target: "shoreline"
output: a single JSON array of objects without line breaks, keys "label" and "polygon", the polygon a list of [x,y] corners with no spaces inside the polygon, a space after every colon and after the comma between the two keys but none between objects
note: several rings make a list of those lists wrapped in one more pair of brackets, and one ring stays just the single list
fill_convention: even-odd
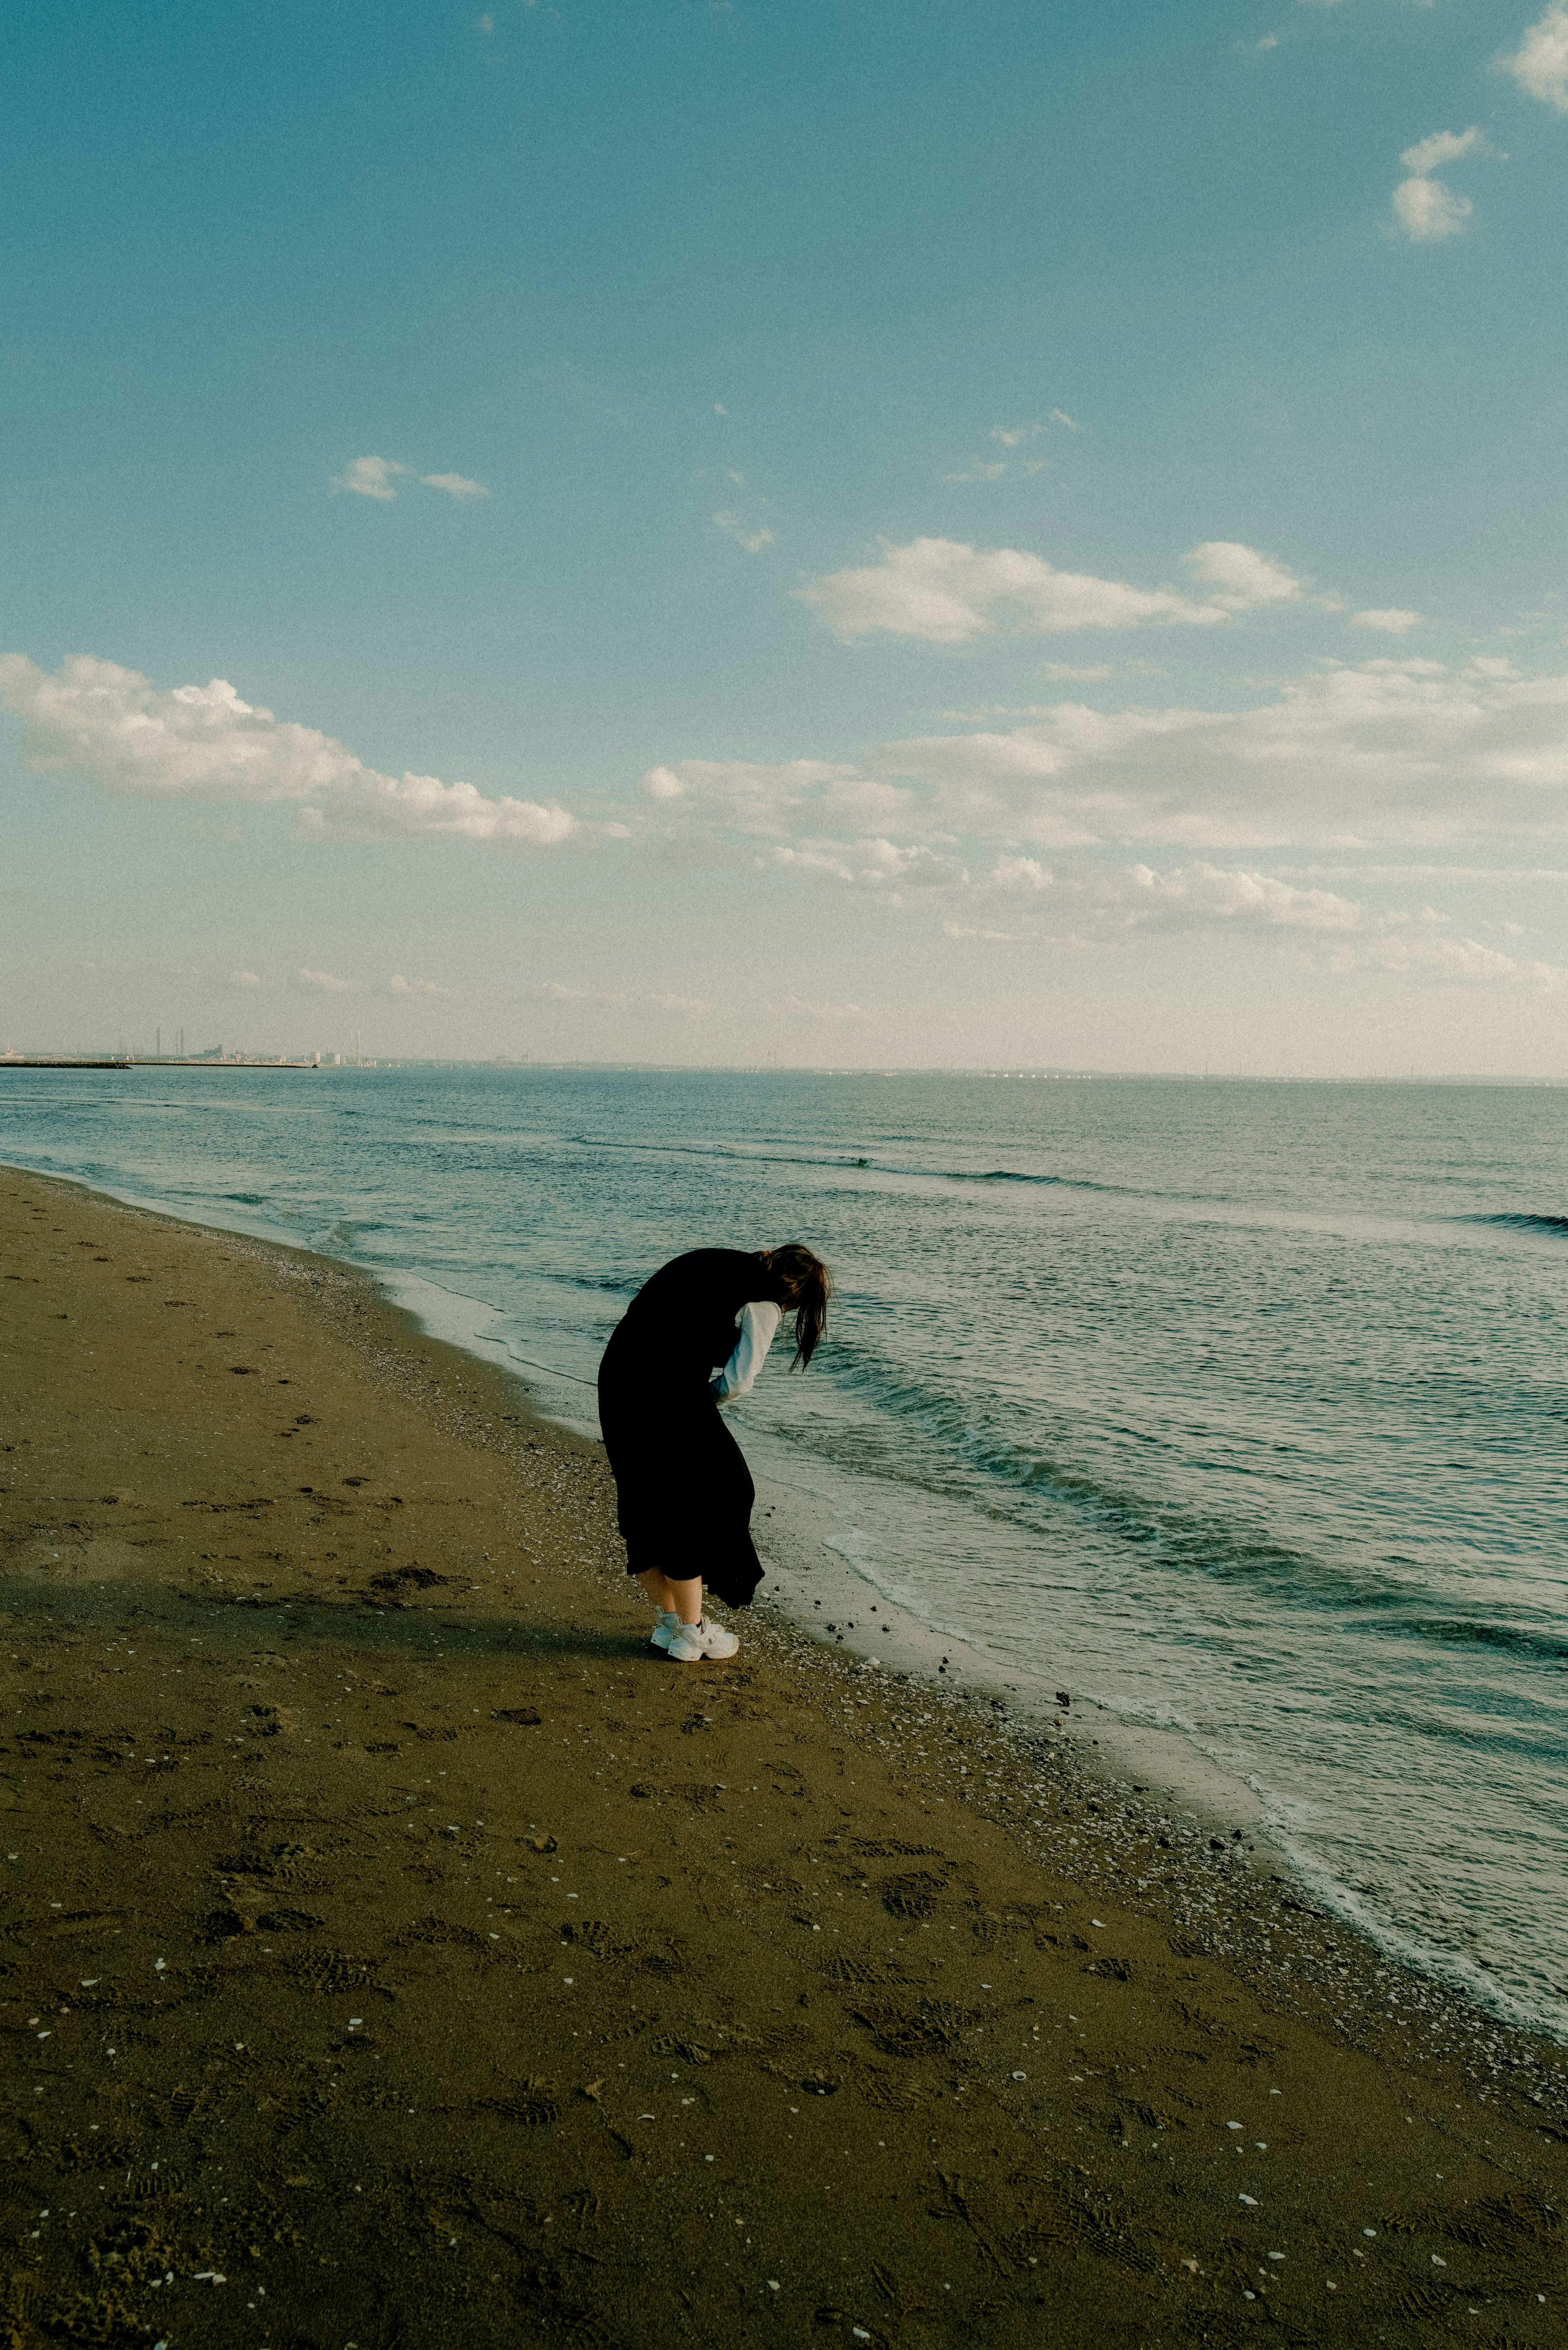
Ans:
[{"label": "shoreline", "polygon": [[[841,1545],[826,1505],[758,1470],[753,1531],[766,1572],[752,1613],[754,1621],[772,1609],[814,1648],[923,1683],[934,1697],[969,1696],[983,1708],[1003,1706],[1017,1728],[1061,1741],[1088,1776],[1105,1779],[1117,1797],[1153,1796],[1144,1808],[1178,1817],[1203,1850],[1214,1850],[1213,1837],[1241,1846],[1247,1860],[1278,1884],[1274,1867],[1287,1872],[1306,1908],[1335,1924],[1375,1963],[1408,1972],[1486,2023],[1568,2050],[1568,2034],[1555,2033],[1494,1978],[1467,1981],[1465,1964],[1450,1953],[1421,1948],[1403,1931],[1363,1914],[1353,1891],[1272,1833],[1255,1789],[1204,1754],[1190,1736],[1126,1719],[1092,1698],[1063,1709],[1052,1676],[988,1657],[962,1635],[934,1628],[885,1592]],[[533,1384],[592,1388],[552,1366],[530,1363],[483,1329],[506,1311],[408,1271],[373,1266],[307,1248],[278,1235],[265,1217],[214,1222],[140,1195],[0,1160],[0,1170],[67,1186],[198,1232],[237,1240],[306,1268],[364,1283],[378,1310],[415,1344],[442,1350],[501,1381],[500,1396],[522,1407],[531,1424],[602,1460],[597,1428],[541,1403]]]},{"label": "shoreline", "polygon": [[[1244,1778],[1207,1755],[1190,1733],[1144,1723],[1080,1692],[1066,1710],[1058,1703],[1057,1675],[989,1656],[962,1634],[934,1627],[889,1594],[845,1546],[827,1500],[783,1482],[753,1461],[758,1499],[753,1525],[767,1575],[761,1591],[800,1634],[828,1652],[861,1661],[872,1658],[940,1691],[964,1689],[984,1704],[994,1698],[1028,1728],[1053,1734],[1078,1751],[1085,1770],[1106,1777],[1122,1794],[1150,1795],[1203,1837],[1240,1838],[1250,1858],[1291,1876],[1301,1896],[1385,1964],[1406,1970],[1511,2032],[1568,2045],[1568,2035],[1481,1967],[1366,1912],[1356,1892],[1271,1825],[1264,1801]],[[591,1399],[591,1383],[514,1352],[511,1339],[488,1336],[486,1323],[511,1318],[506,1310],[410,1272],[330,1255],[287,1239],[266,1216],[245,1216],[242,1201],[218,1221],[136,1192],[92,1184],[84,1177],[19,1169],[200,1232],[223,1234],[365,1281],[380,1307],[405,1319],[421,1342],[441,1346],[504,1380],[533,1421],[599,1456],[597,1412],[574,1418],[563,1391],[577,1388]]]},{"label": "shoreline", "polygon": [[[251,2278],[260,2341],[352,2339],[394,2302],[412,2339],[512,2342],[521,2321],[612,2344],[714,2339],[1037,2342],[1043,2307],[1087,2344],[1222,2340],[1266,2311],[1300,2341],[1416,2343],[1448,2315],[1485,2344],[1553,2338],[1568,2151],[1568,2058],[1378,1955],[1251,1856],[1117,1783],[1075,1740],[1031,1725],[980,1690],[947,1690],[807,1638],[769,1596],[732,1666],[673,1668],[654,1657],[613,1540],[613,1495],[597,1448],[528,1413],[514,1374],[430,1336],[359,1268],[115,1201],[70,1178],[0,1175],[5,1262],[0,1596],[6,1620],[0,1808],[7,1880],[0,2015],[18,2057],[0,2112],[11,2158],[2,2212],[22,2258],[7,2316],[26,2350],[60,2337],[227,2345]],[[678,2291],[662,2268],[669,2212],[704,2251]]]}]

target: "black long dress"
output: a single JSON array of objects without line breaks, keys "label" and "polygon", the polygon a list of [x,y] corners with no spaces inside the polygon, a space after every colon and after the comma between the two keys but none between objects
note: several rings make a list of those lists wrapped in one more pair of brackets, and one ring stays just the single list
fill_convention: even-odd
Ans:
[{"label": "black long dress", "polygon": [[763,1573],[749,1528],[755,1490],[744,1459],[709,1390],[712,1372],[727,1361],[736,1343],[736,1317],[745,1304],[769,1295],[769,1276],[756,1255],[732,1250],[704,1248],[666,1263],[639,1291],[608,1342],[597,1376],[601,1427],[618,1491],[618,1514],[631,1575],[656,1569],[675,1581],[699,1576],[730,1607],[748,1606]]}]

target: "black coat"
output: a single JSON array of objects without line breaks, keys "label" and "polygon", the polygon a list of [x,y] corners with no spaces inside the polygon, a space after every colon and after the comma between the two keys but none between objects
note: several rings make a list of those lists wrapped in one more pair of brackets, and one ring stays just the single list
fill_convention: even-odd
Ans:
[{"label": "black coat", "polygon": [[618,1491],[618,1513],[630,1574],[656,1570],[677,1581],[699,1575],[731,1607],[749,1605],[763,1572],[749,1529],[755,1492],[746,1462],[710,1393],[710,1379],[734,1349],[737,1316],[745,1304],[769,1295],[769,1277],[755,1254],[708,1248],[690,1253],[663,1266],[638,1293],[607,1347],[597,1377],[601,1427]]}]

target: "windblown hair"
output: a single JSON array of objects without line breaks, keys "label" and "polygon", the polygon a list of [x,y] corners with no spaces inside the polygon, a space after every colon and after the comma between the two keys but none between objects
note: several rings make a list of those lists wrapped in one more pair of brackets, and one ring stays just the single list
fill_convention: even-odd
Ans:
[{"label": "windblown hair", "polygon": [[805,1368],[822,1336],[834,1284],[830,1268],[803,1243],[794,1243],[757,1253],[771,1279],[773,1295],[784,1312],[794,1314],[795,1351],[791,1368]]}]

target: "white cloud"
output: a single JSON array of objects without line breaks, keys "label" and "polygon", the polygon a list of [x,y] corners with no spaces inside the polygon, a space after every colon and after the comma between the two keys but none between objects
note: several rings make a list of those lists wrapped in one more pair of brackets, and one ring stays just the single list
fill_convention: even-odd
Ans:
[{"label": "white cloud", "polygon": [[391,502],[399,494],[393,483],[400,478],[415,478],[422,484],[441,491],[460,501],[488,497],[491,494],[483,484],[454,473],[414,474],[408,466],[375,454],[351,460],[340,476],[333,477],[332,490],[348,492],[381,502]]},{"label": "white cloud", "polygon": [[988,435],[991,440],[1010,450],[1014,450],[1028,441],[1044,433],[1047,429],[1044,424],[1037,421],[1015,427],[993,426]]},{"label": "white cloud", "polygon": [[300,967],[294,975],[296,984],[308,992],[326,993],[340,993],[357,992],[357,983],[327,972]]},{"label": "white cloud", "polygon": [[1518,50],[1498,57],[1498,68],[1509,74],[1524,92],[1568,114],[1568,0],[1554,0],[1542,16],[1523,34]]},{"label": "white cloud", "polygon": [[1397,219],[1413,242],[1434,242],[1461,233],[1474,210],[1469,198],[1456,193],[1439,180],[1415,177],[1399,183],[1393,192],[1392,203]]},{"label": "white cloud", "polygon": [[868,834],[887,828],[907,813],[908,795],[892,785],[865,776],[856,767],[811,759],[780,763],[683,761],[650,769],[640,780],[640,790],[668,814],[755,837],[784,836],[797,829],[797,819],[807,817],[813,831],[826,824]]},{"label": "white cloud", "polygon": [[230,984],[247,989],[256,988],[263,984],[259,975],[247,970],[234,970],[228,975]]},{"label": "white cloud", "polygon": [[1240,543],[1215,541],[1203,543],[1182,559],[1195,580],[1216,590],[1213,600],[1226,611],[1238,612],[1301,599],[1302,585],[1281,563]]},{"label": "white cloud", "polygon": [[1339,933],[1357,930],[1365,920],[1359,905],[1328,891],[1300,889],[1262,872],[1198,864],[1163,873],[1140,863],[1101,887],[1099,914],[1119,926],[1177,929],[1290,930]]},{"label": "white cloud", "polygon": [[975,461],[968,471],[945,473],[941,477],[944,483],[961,484],[980,482],[993,482],[1006,477],[1012,469],[1006,461]]},{"label": "white cloud", "polygon": [[1341,972],[1366,969],[1451,982],[1522,987],[1540,993],[1557,994],[1568,990],[1568,969],[1540,961],[1521,961],[1469,938],[1447,940],[1413,939],[1393,934],[1338,948],[1326,958],[1328,969]]},{"label": "white cloud", "polygon": [[[1059,876],[1042,871],[1036,888],[1043,911],[1058,910],[1072,920],[1073,931],[1058,944],[1111,943],[1136,934],[1272,938],[1299,962],[1336,972],[1367,970],[1464,984],[1501,985],[1552,994],[1568,991],[1568,969],[1542,962],[1519,960],[1474,940],[1412,935],[1406,911],[1370,912],[1358,902],[1324,889],[1301,889],[1265,872],[1199,863],[1160,871],[1142,863],[1120,869],[1081,868]],[[977,895],[993,897],[1016,888],[1018,860],[1003,860]],[[1012,938],[1018,934],[982,931],[950,922],[942,925],[949,938]],[[1417,919],[1428,924],[1442,919],[1425,908]]]},{"label": "white cloud", "polygon": [[1267,700],[1241,710],[1136,705],[1104,712],[1067,699],[1021,723],[873,744],[856,765],[806,759],[780,763],[673,761],[644,778],[646,822],[664,831],[786,847],[799,870],[887,889],[915,885],[920,872],[888,863],[888,849],[929,848],[933,858],[972,872],[981,843],[1015,855],[1107,844],[1178,844],[1194,851],[1438,843],[1512,835],[1522,841],[1568,837],[1568,675],[1525,678],[1449,671],[1442,663],[1401,656],[1328,668],[1282,683]]},{"label": "white cloud", "polygon": [[720,530],[734,539],[746,552],[756,554],[774,543],[774,534],[765,525],[748,529],[741,514],[734,510],[715,512],[712,517],[713,523]]},{"label": "white cloud", "polygon": [[394,995],[403,997],[421,995],[440,998],[450,997],[452,991],[434,983],[421,980],[411,982],[400,974],[394,974],[388,980],[388,991]]},{"label": "white cloud", "polygon": [[1349,625],[1397,636],[1403,636],[1412,629],[1425,624],[1425,616],[1419,612],[1400,608],[1368,608],[1350,615]]},{"label": "white cloud", "polygon": [[828,842],[774,847],[768,858],[774,866],[853,887],[888,891],[900,903],[905,889],[946,889],[968,879],[962,863],[923,844],[901,847],[884,838],[857,840],[847,850]]},{"label": "white cloud", "polygon": [[491,493],[483,484],[453,473],[442,473],[419,476],[423,484],[441,491],[459,501],[490,497]]},{"label": "white cloud", "polygon": [[[998,612],[1010,613],[1025,629],[1043,633],[1067,633],[1087,629],[1127,629],[1150,624],[1215,625],[1258,601],[1272,601],[1298,592],[1289,575],[1267,558],[1222,542],[1210,542],[1188,559],[1227,564],[1226,595],[1203,603],[1171,589],[1146,590],[1120,582],[1057,569],[1038,556],[1013,549],[983,550],[942,538],[923,538],[904,546],[888,546],[880,564],[826,575],[796,592],[846,643],[877,633],[932,643],[966,644],[995,629]],[[1290,585],[1263,595],[1257,590],[1264,576]],[[1255,568],[1250,588],[1240,586],[1242,556]]]},{"label": "white cloud", "polygon": [[448,838],[534,847],[556,846],[579,828],[566,810],[513,797],[485,798],[473,785],[410,774],[396,777],[370,769],[337,740],[245,703],[224,680],[160,691],[136,671],[83,655],[69,658],[56,675],[46,674],[22,655],[0,656],[0,704],[24,719],[23,756],[32,772],[84,774],[114,794],[155,799],[294,804],[302,833],[396,839]]},{"label": "white cloud", "polygon": [[398,494],[392,484],[392,477],[405,474],[408,469],[402,465],[377,455],[367,455],[350,461],[342,474],[334,478],[331,487],[385,502],[392,501]]},{"label": "white cloud", "polygon": [[1051,421],[1060,423],[1074,432],[1082,432],[1085,428],[1076,422],[1060,408],[1053,408],[1050,412]]},{"label": "white cloud", "polygon": [[1461,233],[1474,208],[1469,199],[1455,192],[1443,181],[1428,176],[1437,169],[1469,155],[1488,155],[1493,151],[1481,128],[1473,124],[1463,132],[1436,131],[1403,151],[1400,161],[1411,175],[1393,191],[1392,206],[1397,222],[1413,242],[1434,242]]},{"label": "white cloud", "polygon": [[1489,143],[1479,126],[1473,125],[1461,133],[1440,131],[1431,134],[1402,152],[1400,161],[1410,174],[1424,176],[1472,152],[1490,152]]}]

